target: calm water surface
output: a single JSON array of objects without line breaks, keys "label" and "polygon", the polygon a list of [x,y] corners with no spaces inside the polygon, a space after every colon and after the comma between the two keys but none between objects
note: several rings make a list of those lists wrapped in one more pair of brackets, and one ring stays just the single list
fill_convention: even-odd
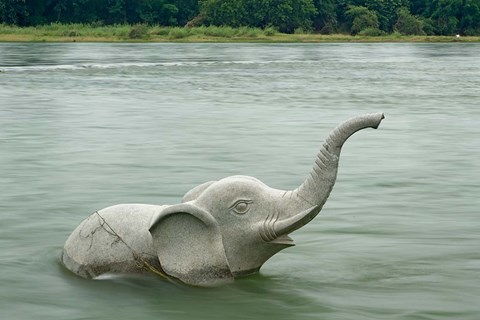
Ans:
[{"label": "calm water surface", "polygon": [[[293,45],[239,44],[10,44],[0,44],[0,319],[436,319],[480,319],[480,44],[321,44]],[[281,252],[266,263],[260,273],[220,288],[204,289],[173,285],[153,276],[97,281],[80,279],[62,268],[57,260],[67,236],[91,211],[118,203],[172,204],[179,202],[183,194],[199,183],[235,174],[253,175],[274,188],[293,189],[307,176],[322,140],[336,124],[356,114],[385,111],[386,117],[379,130],[365,130],[352,137],[344,147],[337,183],[322,213],[315,220],[292,235],[298,245]]]}]

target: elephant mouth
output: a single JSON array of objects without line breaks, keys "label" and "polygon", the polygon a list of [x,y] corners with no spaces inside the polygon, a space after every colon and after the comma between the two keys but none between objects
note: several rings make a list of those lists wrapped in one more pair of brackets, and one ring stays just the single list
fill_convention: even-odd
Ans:
[{"label": "elephant mouth", "polygon": [[268,216],[263,223],[260,229],[260,236],[265,242],[290,246],[295,245],[293,240],[287,235],[290,233],[298,229],[312,220],[317,215],[320,210],[320,206],[314,206],[291,217],[280,220],[278,212],[270,216]]}]

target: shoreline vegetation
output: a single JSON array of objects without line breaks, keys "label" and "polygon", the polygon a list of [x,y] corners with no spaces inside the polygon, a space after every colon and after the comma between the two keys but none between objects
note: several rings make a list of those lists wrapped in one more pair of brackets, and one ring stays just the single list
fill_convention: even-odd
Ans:
[{"label": "shoreline vegetation", "polygon": [[368,35],[328,34],[308,33],[298,30],[292,34],[281,33],[271,27],[265,29],[248,27],[235,28],[231,27],[204,26],[196,27],[176,27],[150,26],[145,24],[127,25],[129,24],[98,26],[87,24],[67,24],[53,23],[48,25],[21,27],[10,25],[0,24],[0,42],[257,42],[290,43],[354,42],[480,42],[480,36],[458,36],[404,35],[397,32],[375,36]]}]

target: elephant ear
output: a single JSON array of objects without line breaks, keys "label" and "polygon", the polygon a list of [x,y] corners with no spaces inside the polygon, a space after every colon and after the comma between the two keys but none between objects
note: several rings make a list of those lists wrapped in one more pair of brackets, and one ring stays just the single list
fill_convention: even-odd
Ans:
[{"label": "elephant ear", "polygon": [[197,199],[200,195],[205,190],[212,184],[217,181],[209,181],[205,183],[204,183],[193,188],[186,193],[182,199],[182,203],[188,202],[193,200]]},{"label": "elephant ear", "polygon": [[233,281],[233,277],[226,257],[221,233],[217,222],[209,213],[190,204],[179,204],[165,209],[153,217],[149,231],[152,235],[153,243],[163,270],[169,275],[176,278],[189,285],[204,286],[213,286]]}]

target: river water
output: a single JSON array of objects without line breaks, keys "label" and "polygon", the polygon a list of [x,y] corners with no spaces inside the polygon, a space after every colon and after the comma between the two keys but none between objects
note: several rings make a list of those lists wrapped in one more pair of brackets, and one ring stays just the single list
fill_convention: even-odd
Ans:
[{"label": "river water", "polygon": [[[423,319],[479,319],[480,307],[480,44],[82,44],[0,43],[0,319]],[[93,211],[118,203],[178,204],[183,194],[200,183],[236,174],[252,175],[275,188],[294,189],[306,178],[321,143],[334,126],[353,115],[383,111],[386,117],[378,130],[366,129],[352,136],[344,147],[336,186],[318,218],[292,234],[297,246],[281,251],[264,265],[259,274],[239,279],[234,284],[208,289],[174,285],[154,276],[85,281],[64,270],[57,259],[67,236]]]}]

